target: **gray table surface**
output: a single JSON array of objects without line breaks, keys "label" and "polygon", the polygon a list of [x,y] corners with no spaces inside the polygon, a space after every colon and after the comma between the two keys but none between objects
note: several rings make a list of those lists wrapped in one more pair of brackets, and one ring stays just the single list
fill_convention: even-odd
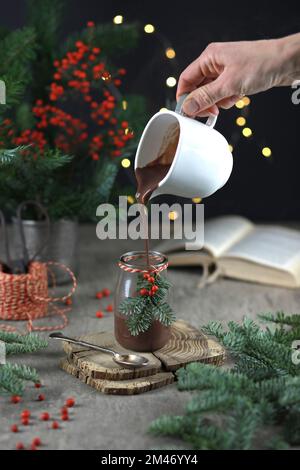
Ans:
[{"label": "gray table surface", "polygon": [[[58,366],[59,359],[63,356],[60,343],[52,342],[47,349],[31,355],[13,356],[11,360],[25,363],[36,367],[45,386],[40,391],[31,386],[27,387],[22,404],[11,405],[8,398],[0,397],[0,449],[14,449],[16,442],[22,440],[27,446],[35,436],[39,436],[44,443],[44,449],[150,449],[171,445],[172,440],[153,437],[147,433],[147,428],[152,420],[164,414],[180,414],[189,396],[188,392],[178,392],[175,384],[157,390],[134,396],[113,396],[100,393],[60,370]],[[198,289],[199,273],[197,269],[189,270],[169,270],[169,277],[175,287],[172,295],[178,318],[182,318],[199,327],[211,320],[241,320],[244,314],[254,319],[259,312],[274,311],[281,309],[291,313],[299,313],[300,291],[276,288],[226,280],[221,280],[203,289]],[[80,249],[78,255],[80,259],[79,284],[65,334],[77,335],[99,330],[110,330],[113,326],[113,314],[107,313],[103,319],[96,319],[95,314],[100,304],[95,298],[95,292],[105,287],[114,288],[118,270],[116,262],[121,253],[140,247],[137,243],[130,241],[99,241],[95,234],[95,225],[81,226]],[[60,409],[69,395],[76,399],[76,406],[70,412],[70,421],[61,423],[61,430],[52,430],[49,423],[40,421],[39,416],[42,411],[48,411],[54,419],[59,419]],[[10,432],[11,424],[18,422],[20,412],[25,408],[31,410],[33,416],[31,426],[21,426],[21,432],[16,434]],[[36,400],[38,393],[44,393],[47,399],[41,403]]]}]

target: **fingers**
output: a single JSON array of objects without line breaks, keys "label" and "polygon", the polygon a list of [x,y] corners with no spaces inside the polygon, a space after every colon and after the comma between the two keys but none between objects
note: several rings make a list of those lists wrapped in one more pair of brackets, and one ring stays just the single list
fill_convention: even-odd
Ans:
[{"label": "fingers", "polygon": [[181,74],[179,79],[177,89],[176,98],[178,101],[178,97],[186,93],[189,93],[194,90],[203,82],[206,77],[201,70],[199,62],[200,57],[190,64]]},{"label": "fingers", "polygon": [[[221,74],[217,79],[192,91],[186,99],[183,104],[183,110],[187,115],[191,116],[195,116],[210,108],[215,110],[215,105],[223,100],[230,98],[232,95],[227,88],[226,83],[226,78]],[[227,104],[227,101],[224,101],[225,105]]]}]

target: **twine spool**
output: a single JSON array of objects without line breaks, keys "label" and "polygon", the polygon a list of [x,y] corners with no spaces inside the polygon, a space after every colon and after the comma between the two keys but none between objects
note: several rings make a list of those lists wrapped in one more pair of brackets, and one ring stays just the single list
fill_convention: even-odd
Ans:
[{"label": "twine spool", "polygon": [[[71,297],[75,292],[77,285],[76,279],[72,271],[66,266],[56,262],[49,262],[45,263],[34,261],[29,264],[28,273],[16,275],[4,272],[0,264],[0,319],[14,321],[27,321],[27,327],[28,331],[49,331],[63,328],[67,325],[68,321],[66,313],[71,308],[60,308],[52,304],[55,302],[62,302]],[[67,295],[60,297],[49,297],[48,290],[48,270],[51,275],[51,266],[58,266],[69,274],[72,280],[73,285],[70,291]],[[36,327],[32,325],[34,320],[46,317],[49,313],[53,313],[62,317],[62,323],[54,326],[42,326]],[[10,331],[17,331],[14,327],[1,324],[1,328]]]}]

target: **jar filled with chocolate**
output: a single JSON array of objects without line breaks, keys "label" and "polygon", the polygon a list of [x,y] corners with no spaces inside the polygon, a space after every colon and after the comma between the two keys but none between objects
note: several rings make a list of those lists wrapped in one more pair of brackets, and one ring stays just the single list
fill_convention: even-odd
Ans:
[{"label": "jar filled with chocolate", "polygon": [[162,348],[170,340],[171,331],[170,327],[175,319],[175,315],[169,303],[171,285],[166,277],[168,262],[166,257],[160,253],[151,250],[148,255],[143,251],[134,251],[122,255],[119,262],[119,276],[115,296],[115,336],[120,345],[131,350],[149,352]]}]

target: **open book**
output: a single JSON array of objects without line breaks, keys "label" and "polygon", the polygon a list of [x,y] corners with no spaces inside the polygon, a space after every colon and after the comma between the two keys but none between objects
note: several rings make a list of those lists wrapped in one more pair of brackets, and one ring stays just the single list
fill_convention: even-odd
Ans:
[{"label": "open book", "polygon": [[208,220],[204,225],[204,247],[198,251],[185,251],[185,240],[170,240],[162,242],[156,249],[168,255],[170,266],[203,266],[205,280],[210,282],[219,275],[242,280],[286,287],[295,288],[300,286],[300,232],[292,229],[269,225],[255,225],[245,218],[238,216],[226,216]]}]

